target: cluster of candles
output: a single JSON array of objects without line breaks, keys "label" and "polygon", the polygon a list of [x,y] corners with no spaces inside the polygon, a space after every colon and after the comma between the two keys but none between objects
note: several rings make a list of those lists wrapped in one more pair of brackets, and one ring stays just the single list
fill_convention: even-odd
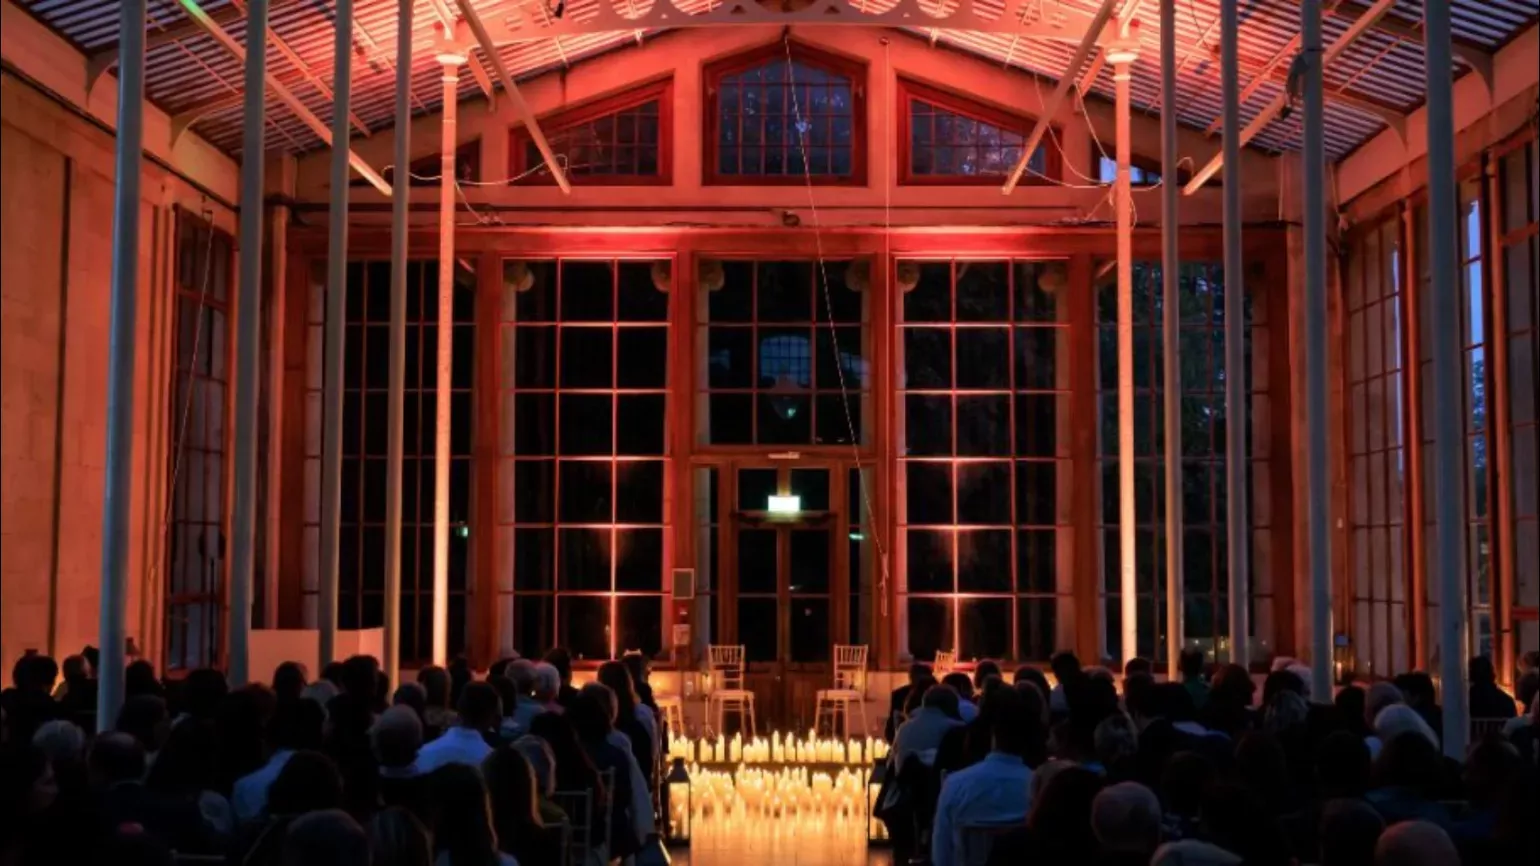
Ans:
[{"label": "cluster of candles", "polygon": [[670,791],[670,829],[673,836],[689,835],[691,844],[729,842],[736,845],[796,840],[800,843],[812,841],[823,847],[866,844],[867,839],[885,837],[886,826],[870,817],[877,788],[869,783],[869,767],[841,768],[837,772],[813,771],[805,766],[784,766],[773,769],[758,769],[742,765],[727,771],[707,769],[695,764],[688,769],[690,792]]},{"label": "cluster of candles", "polygon": [[819,738],[811,731],[804,739],[790,733],[784,737],[777,731],[768,739],[758,736],[746,741],[737,733],[730,740],[720,735],[715,738],[670,737],[668,751],[669,759],[681,759],[688,764],[775,765],[807,765],[814,764],[864,766],[887,757],[888,743],[871,737],[846,739]]}]

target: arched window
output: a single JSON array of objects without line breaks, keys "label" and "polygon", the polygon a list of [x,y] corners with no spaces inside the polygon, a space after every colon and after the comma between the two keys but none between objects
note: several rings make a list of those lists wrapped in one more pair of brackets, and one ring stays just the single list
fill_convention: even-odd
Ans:
[{"label": "arched window", "polygon": [[792,42],[789,47],[779,42],[708,65],[705,70],[705,129],[704,182],[708,184],[789,184],[809,182],[824,184],[864,185],[866,181],[865,148],[865,66]]},{"label": "arched window", "polygon": [[[1012,114],[910,80],[899,79],[899,91],[900,184],[985,184],[1001,182],[1014,169],[1035,120]],[[1034,152],[1021,181],[1028,184],[1053,182],[1060,178],[1062,157],[1046,136]]]}]

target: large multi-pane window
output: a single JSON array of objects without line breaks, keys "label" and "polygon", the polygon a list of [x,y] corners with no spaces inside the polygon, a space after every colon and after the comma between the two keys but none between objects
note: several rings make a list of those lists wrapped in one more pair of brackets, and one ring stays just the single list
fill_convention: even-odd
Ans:
[{"label": "large multi-pane window", "polygon": [[[1032,121],[907,79],[899,79],[899,134],[904,160],[900,168],[899,182],[911,184],[938,183],[947,184],[994,183],[1008,175],[1019,161]],[[1058,180],[1059,154],[1040,144],[1029,160],[1022,181],[1028,184]]]},{"label": "large multi-pane window", "polygon": [[865,183],[864,65],[794,43],[776,42],[761,49],[706,66],[704,71],[707,126],[703,159],[706,180],[711,183]]},{"label": "large multi-pane window", "polygon": [[174,381],[169,409],[170,453],[167,470],[171,488],[166,570],[166,668],[189,669],[217,664],[221,657],[222,616],[226,562],[227,445],[230,413],[230,327],[232,238],[188,212],[178,212],[177,227],[174,327],[177,340],[173,350]]},{"label": "large multi-pane window", "polygon": [[1519,651],[1540,647],[1536,616],[1540,601],[1540,455],[1540,428],[1535,411],[1540,399],[1540,346],[1537,342],[1537,318],[1540,314],[1540,138],[1531,130],[1526,141],[1517,141],[1498,161],[1503,216],[1498,233],[1506,306],[1507,370],[1510,444],[1511,518],[1505,530],[1512,533],[1513,597],[1503,601],[1513,608]]},{"label": "large multi-pane window", "polygon": [[1406,555],[1406,404],[1404,392],[1402,267],[1399,220],[1392,218],[1370,227],[1358,238],[1349,257],[1346,277],[1348,458],[1350,478],[1349,502],[1354,654],[1359,674],[1387,676],[1403,670],[1409,661],[1408,640],[1410,621],[1406,604],[1409,568]]},{"label": "large multi-pane window", "polygon": [[700,291],[698,331],[702,385],[699,442],[712,445],[844,445],[867,442],[869,391],[866,339],[868,264],[864,261],[741,261],[703,262],[704,279]]},{"label": "large multi-pane window", "polygon": [[580,659],[607,659],[633,648],[654,656],[662,649],[663,596],[669,518],[666,404],[668,374],[670,261],[567,258],[504,263],[499,333],[500,399],[497,523],[504,648],[532,656],[560,643]]},{"label": "large multi-pane window", "polygon": [[[1181,392],[1184,646],[1199,648],[1221,660],[1228,658],[1228,591],[1226,426],[1233,419],[1225,403],[1224,289],[1222,268],[1208,263],[1185,263],[1179,281]],[[1135,555],[1139,655],[1152,657],[1165,642],[1165,539],[1163,318],[1162,275],[1158,264],[1135,262],[1133,286],[1134,367]],[[1237,423],[1244,423],[1248,461],[1245,484],[1250,522],[1252,656],[1266,657],[1272,640],[1270,499],[1265,494],[1269,460],[1268,437],[1252,432],[1267,429],[1271,419],[1266,383],[1267,335],[1266,307],[1249,292],[1244,302],[1247,405]],[[1117,293],[1115,280],[1097,287],[1099,376],[1098,401],[1101,488],[1099,526],[1104,581],[1102,592],[1105,654],[1121,657],[1121,572],[1118,422]]]},{"label": "large multi-pane window", "polygon": [[902,261],[896,269],[902,295],[897,334],[901,491],[899,502],[902,613],[906,617],[907,649],[917,659],[931,658],[937,650],[957,651],[961,658],[1045,659],[1068,642],[1072,630],[1068,358],[1069,325],[1061,263],[1033,261],[941,261]]},{"label": "large multi-pane window", "polygon": [[[340,529],[338,555],[338,627],[344,630],[378,628],[384,623],[385,525],[388,425],[390,286],[390,263],[373,261],[348,265],[345,310]],[[402,662],[425,662],[431,656],[438,319],[437,261],[415,259],[408,264],[404,392],[400,624]],[[472,449],[474,424],[472,387],[476,354],[474,274],[457,267],[455,278],[450,450],[448,648],[451,655],[466,649]],[[316,598],[321,570],[320,535],[326,285],[317,278],[311,282],[308,314],[305,557],[305,622],[316,623]]]},{"label": "large multi-pane window", "polygon": [[1490,407],[1491,380],[1488,359],[1489,299],[1485,279],[1483,182],[1478,178],[1461,183],[1459,220],[1460,242],[1461,327],[1465,410],[1463,417],[1465,445],[1467,603],[1471,614],[1472,652],[1491,655],[1493,643],[1492,595],[1495,570],[1495,539],[1493,535],[1491,484],[1495,467],[1491,450]]}]

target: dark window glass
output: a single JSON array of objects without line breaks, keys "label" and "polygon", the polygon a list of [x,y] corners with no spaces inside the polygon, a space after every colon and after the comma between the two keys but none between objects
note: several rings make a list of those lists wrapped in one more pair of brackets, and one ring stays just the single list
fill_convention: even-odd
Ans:
[{"label": "dark window glass", "polygon": [[856,150],[857,133],[863,121],[857,94],[858,81],[808,56],[790,58],[777,50],[759,64],[723,72],[707,71],[707,90],[712,120],[707,159],[719,181],[758,177],[811,178],[831,180],[852,179],[861,155]]}]

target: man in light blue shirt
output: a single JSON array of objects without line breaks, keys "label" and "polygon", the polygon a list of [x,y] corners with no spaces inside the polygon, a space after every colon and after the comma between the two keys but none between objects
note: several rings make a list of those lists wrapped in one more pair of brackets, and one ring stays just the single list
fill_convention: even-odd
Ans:
[{"label": "man in light blue shirt", "polygon": [[471,682],[464,687],[457,709],[458,724],[446,730],[436,739],[423,746],[418,754],[417,765],[420,772],[425,775],[442,766],[459,762],[478,768],[492,750],[483,733],[497,731],[502,718],[500,697],[492,686],[484,682]]},{"label": "man in light blue shirt", "polygon": [[269,739],[272,750],[268,762],[261,768],[239,779],[234,783],[230,800],[235,819],[242,822],[253,820],[262,816],[266,808],[269,789],[295,751],[320,749],[322,745],[325,713],[321,706],[313,700],[303,699],[280,703],[269,727]]},{"label": "man in light blue shirt", "polygon": [[963,723],[958,719],[959,701],[956,691],[949,686],[937,684],[932,686],[923,694],[921,706],[898,728],[893,741],[893,769],[901,772],[907,759],[917,757],[927,766],[932,765],[941,742],[947,732]]},{"label": "man in light blue shirt", "polygon": [[1024,823],[1030,806],[1031,769],[1025,764],[1026,734],[1033,726],[1023,699],[1013,689],[998,689],[991,697],[991,710],[995,715],[991,726],[992,752],[979,763],[947,776],[938,799],[931,841],[932,866],[964,866],[965,836],[968,827],[998,826]]}]

